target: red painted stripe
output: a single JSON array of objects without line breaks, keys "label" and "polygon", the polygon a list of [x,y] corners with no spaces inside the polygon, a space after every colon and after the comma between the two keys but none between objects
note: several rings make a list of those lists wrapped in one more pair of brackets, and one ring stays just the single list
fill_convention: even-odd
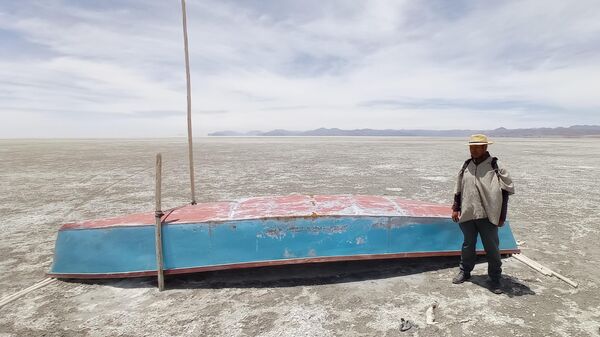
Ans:
[{"label": "red painted stripe", "polygon": [[[314,196],[296,195],[284,196],[258,197],[229,202],[212,202],[180,207],[166,213],[162,220],[167,223],[213,222],[267,218],[352,215],[361,216],[403,216],[426,217],[450,217],[450,206],[401,199],[396,197],[359,195],[318,195]],[[154,212],[148,212],[111,218],[78,222],[63,225],[60,230],[115,227],[120,226],[154,225]]]}]

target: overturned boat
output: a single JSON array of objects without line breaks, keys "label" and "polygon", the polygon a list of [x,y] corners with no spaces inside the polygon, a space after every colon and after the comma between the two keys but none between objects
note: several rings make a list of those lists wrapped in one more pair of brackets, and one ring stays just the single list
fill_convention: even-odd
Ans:
[{"label": "overturned boat", "polygon": [[[459,255],[463,237],[458,225],[449,218],[449,206],[408,200],[390,196],[338,195],[290,196],[258,197],[229,202],[217,202],[188,205],[167,211],[162,218],[162,241],[165,275],[251,267],[335,261]],[[157,275],[154,214],[150,212],[114,218],[80,222],[63,225],[57,236],[54,260],[48,276],[60,278],[118,278]],[[518,248],[508,223],[499,230],[501,254],[519,253]],[[483,254],[480,241],[476,249]]]}]

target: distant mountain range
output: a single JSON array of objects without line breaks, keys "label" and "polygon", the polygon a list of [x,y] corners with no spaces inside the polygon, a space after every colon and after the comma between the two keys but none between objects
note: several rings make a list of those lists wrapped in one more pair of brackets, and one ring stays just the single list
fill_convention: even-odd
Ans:
[{"label": "distant mountain range", "polygon": [[415,136],[438,137],[460,137],[467,136],[478,133],[483,133],[489,136],[500,137],[600,137],[600,126],[596,125],[577,125],[568,127],[546,128],[513,129],[499,128],[491,130],[407,130],[403,129],[399,130],[389,129],[382,130],[368,129],[364,129],[344,130],[336,128],[323,128],[307,131],[293,131],[278,129],[265,132],[261,131],[238,132],[232,131],[220,131],[207,134],[210,136]]}]

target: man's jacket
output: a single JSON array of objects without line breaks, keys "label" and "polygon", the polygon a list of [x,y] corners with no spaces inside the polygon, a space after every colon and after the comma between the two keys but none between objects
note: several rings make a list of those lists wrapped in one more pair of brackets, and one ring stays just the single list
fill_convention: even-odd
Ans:
[{"label": "man's jacket", "polygon": [[488,154],[487,158],[478,164],[472,159],[463,172],[459,172],[454,192],[455,196],[454,199],[453,210],[461,212],[459,222],[465,222],[470,220],[487,218],[492,223],[497,225],[505,220],[506,214],[506,205],[508,201],[508,195],[514,194],[514,186],[511,178],[508,172],[503,166],[501,162],[497,161],[498,172],[496,173],[492,165],[492,157]]}]

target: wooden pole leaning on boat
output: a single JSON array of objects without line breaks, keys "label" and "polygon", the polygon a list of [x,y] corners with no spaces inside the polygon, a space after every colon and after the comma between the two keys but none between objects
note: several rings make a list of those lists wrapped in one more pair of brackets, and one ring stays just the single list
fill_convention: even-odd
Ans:
[{"label": "wooden pole leaning on boat", "polygon": [[185,56],[186,75],[187,91],[187,116],[188,138],[188,147],[189,165],[191,189],[191,204],[196,205],[195,190],[194,165],[193,155],[192,132],[191,109],[191,82],[189,62],[188,42],[187,25],[187,20],[185,0],[181,0],[183,23],[184,46]]},{"label": "wooden pole leaning on boat", "polygon": [[155,242],[156,254],[157,268],[158,286],[160,292],[164,290],[163,258],[162,243],[162,219],[163,213],[161,209],[161,196],[162,156],[160,152],[156,156],[156,166],[155,189],[155,199],[156,203],[155,214]]}]

